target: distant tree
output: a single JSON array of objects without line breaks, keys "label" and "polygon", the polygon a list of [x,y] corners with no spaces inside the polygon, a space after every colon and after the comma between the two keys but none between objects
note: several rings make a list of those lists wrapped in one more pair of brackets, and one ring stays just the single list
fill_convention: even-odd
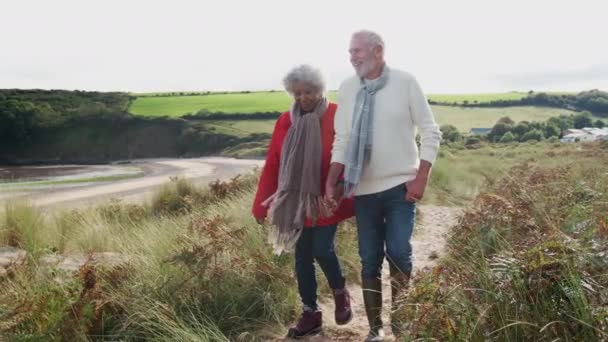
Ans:
[{"label": "distant tree", "polygon": [[566,130],[566,129],[574,127],[573,116],[559,115],[561,116],[556,117],[552,117],[548,119],[547,124],[551,124],[555,125],[562,131]]},{"label": "distant tree", "polygon": [[494,125],[492,129],[488,135],[488,139],[493,142],[497,142],[504,134],[510,131],[511,127],[511,125],[499,121],[499,122]]},{"label": "distant tree", "polygon": [[21,146],[26,143],[30,139],[35,125],[36,117],[35,107],[29,102],[23,102],[16,100],[9,100],[4,102],[0,103],[0,141],[11,146]]},{"label": "distant tree", "polygon": [[[452,142],[460,139],[460,134],[455,126],[451,125],[441,125],[440,129],[442,133],[442,138],[444,141],[448,141]],[[455,140],[450,139],[457,137],[452,132],[456,132],[458,136]]]},{"label": "distant tree", "polygon": [[605,127],[605,123],[601,120],[599,120],[599,119],[595,121],[594,126],[594,127],[601,128]]},{"label": "distant tree", "polygon": [[480,141],[479,137],[473,136],[472,137],[468,137],[465,142],[466,147],[467,146],[479,144],[481,140]]},{"label": "distant tree", "polygon": [[544,128],[544,135],[546,138],[553,137],[559,137],[561,132],[558,126],[555,126],[557,125],[547,123]]},{"label": "distant tree", "polygon": [[543,133],[542,131],[537,129],[533,129],[522,136],[520,140],[526,142],[524,141],[529,141],[534,140],[539,141],[543,139],[544,137]]},{"label": "distant tree", "polygon": [[522,136],[530,130],[529,122],[525,121],[520,121],[522,122],[517,123],[511,130],[513,133],[520,137]]},{"label": "distant tree", "polygon": [[515,139],[515,135],[511,132],[507,132],[500,138],[499,142],[502,143],[509,143],[514,141]]},{"label": "distant tree", "polygon": [[509,125],[514,125],[515,123],[510,117],[506,116],[501,118],[496,122],[499,123],[503,123]]},{"label": "distant tree", "polygon": [[574,115],[574,127],[578,129],[580,129],[586,127],[591,127],[593,124],[591,113],[587,111],[585,111],[578,114]]},{"label": "distant tree", "polygon": [[455,130],[450,132],[447,137],[447,140],[451,142],[456,142],[461,140],[462,136],[459,131]]}]

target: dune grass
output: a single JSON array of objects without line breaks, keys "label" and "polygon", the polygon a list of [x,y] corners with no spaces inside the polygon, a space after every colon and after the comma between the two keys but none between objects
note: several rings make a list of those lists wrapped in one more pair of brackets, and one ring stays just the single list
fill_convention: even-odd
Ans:
[{"label": "dune grass", "polygon": [[580,151],[581,145],[544,142],[528,142],[520,143],[516,142],[508,144],[483,144],[475,149],[467,149],[461,144],[443,145],[440,150],[439,156],[433,166],[429,187],[423,203],[461,206],[471,202],[479,192],[486,187],[493,184],[498,179],[508,174],[511,167],[526,162],[535,165],[557,166],[566,160],[579,158],[583,155]]},{"label": "dune grass", "polygon": [[[126,204],[115,201],[87,209],[50,213],[45,213],[24,203],[9,205],[0,216],[0,246],[7,245],[25,249],[28,253],[27,261],[6,278],[0,279],[0,335],[10,339],[57,340],[115,339],[128,340],[200,341],[259,340],[261,334],[275,334],[299,313],[297,293],[293,275],[293,259],[291,255],[275,256],[266,242],[267,227],[256,224],[249,212],[257,176],[238,176],[229,182],[216,181],[204,188],[199,188],[182,179],[175,179],[164,187],[146,205]],[[74,277],[57,271],[49,273],[44,267],[39,267],[41,257],[51,255],[86,255],[95,252],[114,252],[125,257],[125,264],[112,268],[94,264],[84,264]],[[350,246],[340,250],[350,255],[344,267],[353,277],[357,258],[351,245],[356,241],[352,238],[342,240]]]},{"label": "dune grass", "polygon": [[[258,176],[249,175],[199,188],[182,179],[173,179],[146,204],[127,204],[115,201],[87,209],[48,213],[24,204],[12,203],[0,215],[0,245],[23,248],[29,253],[24,264],[15,266],[0,282],[0,336],[10,340],[127,340],[196,341],[263,340],[279,336],[300,311],[291,255],[275,256],[266,242],[267,227],[256,224],[249,212]],[[412,336],[440,340],[553,340],[559,337],[568,340],[600,340],[607,334],[605,304],[608,268],[605,263],[608,201],[608,147],[599,144],[559,145],[539,143],[486,146],[470,151],[457,146],[444,149],[434,168],[425,204],[472,204],[450,237],[448,257],[434,271],[419,274],[401,312],[407,319]],[[87,263],[72,275],[40,265],[43,256],[85,255],[96,252],[115,252],[124,257],[124,263],[114,267]],[[339,231],[337,249],[348,280],[357,279],[360,271],[353,222],[345,222]],[[329,292],[319,272],[322,294]]]},{"label": "dune grass", "polygon": [[418,274],[412,290],[398,314],[408,323],[412,338],[448,341],[470,341],[505,340],[513,341],[536,340],[599,341],[608,338],[607,310],[605,304],[608,293],[608,263],[605,257],[608,235],[608,172],[608,146],[586,145],[576,154],[566,154],[553,163],[538,163],[534,160],[519,164],[477,196],[457,226],[453,228],[448,244],[448,256],[434,269]]}]

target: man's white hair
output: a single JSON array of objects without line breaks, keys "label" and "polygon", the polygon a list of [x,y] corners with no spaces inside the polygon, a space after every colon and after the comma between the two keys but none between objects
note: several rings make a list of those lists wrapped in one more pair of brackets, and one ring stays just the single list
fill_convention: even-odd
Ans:
[{"label": "man's white hair", "polygon": [[293,88],[296,83],[304,83],[308,84],[312,86],[317,90],[319,94],[324,94],[325,90],[325,83],[324,79],[320,70],[309,65],[304,64],[295,67],[289,71],[283,80],[284,87],[289,94],[293,94]]},{"label": "man's white hair", "polygon": [[372,31],[368,30],[361,30],[354,33],[353,33],[352,37],[364,37],[368,43],[369,43],[371,48],[378,46],[380,46],[384,52],[385,46],[384,41],[380,35]]}]

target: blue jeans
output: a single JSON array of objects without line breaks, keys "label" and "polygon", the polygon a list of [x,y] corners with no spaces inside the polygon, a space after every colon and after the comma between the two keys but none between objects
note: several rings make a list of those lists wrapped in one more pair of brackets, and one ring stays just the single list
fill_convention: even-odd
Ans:
[{"label": "blue jeans", "polygon": [[295,253],[295,266],[296,274],[300,296],[304,306],[314,310],[317,310],[317,286],[314,262],[316,259],[327,279],[329,284],[332,289],[342,289],[345,285],[345,281],[334,247],[334,242],[337,226],[335,225],[330,225],[318,227],[305,228],[302,233],[296,244]]},{"label": "blue jeans", "polygon": [[377,193],[359,196],[355,196],[355,210],[358,234],[359,252],[362,264],[362,278],[380,278],[383,260],[385,253],[388,260],[399,272],[410,273],[412,269],[412,249],[410,241],[415,223],[416,204],[405,200],[406,187],[404,183],[390,189]]}]

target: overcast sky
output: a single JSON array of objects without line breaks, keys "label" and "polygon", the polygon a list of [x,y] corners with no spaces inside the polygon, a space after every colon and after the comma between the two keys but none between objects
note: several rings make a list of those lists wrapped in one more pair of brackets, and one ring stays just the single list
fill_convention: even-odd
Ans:
[{"label": "overcast sky", "polygon": [[543,90],[575,91],[596,88],[608,90],[608,6],[605,0],[501,0],[419,1],[299,0],[136,1],[0,0],[0,88],[29,88],[116,91],[248,90],[282,89],[281,78],[294,65],[306,63],[320,67],[325,75],[330,89],[335,89],[343,79],[353,73],[347,53],[350,34],[357,29],[373,29],[383,36],[387,45],[386,58],[390,66],[406,70],[416,75],[427,93],[447,93]]}]

